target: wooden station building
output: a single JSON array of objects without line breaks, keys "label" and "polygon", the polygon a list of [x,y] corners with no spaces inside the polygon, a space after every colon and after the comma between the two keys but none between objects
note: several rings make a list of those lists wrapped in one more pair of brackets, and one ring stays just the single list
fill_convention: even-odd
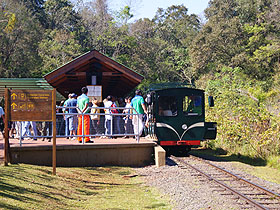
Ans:
[{"label": "wooden station building", "polygon": [[110,95],[122,97],[128,94],[143,80],[143,76],[110,58],[95,50],[93,50],[76,58],[70,62],[60,67],[55,70],[44,76],[44,79],[52,86],[57,89],[57,91],[65,97],[67,97],[69,93],[75,93],[79,96],[81,93],[81,88],[85,86],[96,85],[102,87],[102,99]]}]

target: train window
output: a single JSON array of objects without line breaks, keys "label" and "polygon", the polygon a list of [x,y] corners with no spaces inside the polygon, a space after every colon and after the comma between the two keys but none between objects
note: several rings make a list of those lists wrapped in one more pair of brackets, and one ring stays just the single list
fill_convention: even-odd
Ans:
[{"label": "train window", "polygon": [[193,96],[185,96],[184,100],[183,101],[183,112],[185,115],[192,116],[201,115],[202,113],[202,97],[200,96],[195,96],[191,95]]},{"label": "train window", "polygon": [[176,97],[172,96],[160,96],[158,99],[158,114],[161,116],[176,116],[177,114],[177,104]]}]

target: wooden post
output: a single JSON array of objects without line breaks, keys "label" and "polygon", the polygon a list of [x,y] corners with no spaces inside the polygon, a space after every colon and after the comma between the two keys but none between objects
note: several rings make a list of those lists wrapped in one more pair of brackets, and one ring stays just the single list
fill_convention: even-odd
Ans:
[{"label": "wooden post", "polygon": [[53,175],[56,175],[56,90],[55,88],[52,92],[52,114],[53,130],[53,148],[52,157],[53,171]]},{"label": "wooden post", "polygon": [[8,125],[10,114],[9,116],[10,109],[9,96],[9,92],[8,88],[5,88],[5,119],[4,126],[5,124],[4,131],[5,144],[4,151],[4,165],[7,166],[8,166],[9,158],[8,159],[9,151],[9,134]]}]

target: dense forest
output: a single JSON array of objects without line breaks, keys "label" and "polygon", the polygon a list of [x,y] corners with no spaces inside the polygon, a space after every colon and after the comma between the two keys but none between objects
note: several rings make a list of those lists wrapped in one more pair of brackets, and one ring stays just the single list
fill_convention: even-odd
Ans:
[{"label": "dense forest", "polygon": [[208,142],[208,146],[214,148],[220,147],[230,152],[251,157],[259,157],[268,161],[272,165],[280,165],[280,122],[279,118],[280,104],[280,5],[280,0],[211,0],[205,12],[205,20],[201,21],[197,15],[188,13],[188,8],[183,5],[174,5],[164,9],[159,8],[152,19],[145,18],[131,21],[133,16],[131,5],[126,6],[117,11],[109,10],[107,0],[84,1],[56,0],[0,0],[0,76],[7,78],[40,77],[87,51],[95,49],[145,76],[145,81],[140,85],[143,89],[152,83],[169,82],[195,82],[197,88],[205,89],[207,95],[213,95],[215,99],[215,107],[207,110],[207,119],[218,122],[218,140]]}]

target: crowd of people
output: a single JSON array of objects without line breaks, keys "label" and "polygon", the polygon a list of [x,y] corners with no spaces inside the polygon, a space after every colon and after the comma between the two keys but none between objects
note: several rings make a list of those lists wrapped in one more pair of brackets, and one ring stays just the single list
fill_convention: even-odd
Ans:
[{"label": "crowd of people", "polygon": [[[102,102],[94,98],[90,101],[89,97],[87,96],[88,90],[85,86],[81,89],[82,94],[78,97],[75,93],[70,94],[68,99],[63,104],[62,112],[64,113],[64,117],[58,122],[59,132],[63,126],[61,122],[65,121],[65,136],[81,135],[85,135],[85,143],[93,143],[94,136],[104,136],[110,138],[116,138],[120,136],[127,138],[131,135],[141,135],[144,128],[144,123],[143,118],[147,111],[141,91],[137,90],[134,98],[126,97],[125,100],[109,95]],[[78,137],[78,141],[82,143],[82,137]],[[58,133],[59,136],[62,133]],[[76,139],[74,136],[72,139]]]},{"label": "crowd of people", "polygon": [[[68,94],[68,99],[60,103],[56,110],[57,114],[56,126],[57,136],[66,136],[67,139],[78,140],[81,144],[83,139],[79,135],[86,135],[84,138],[85,143],[93,143],[94,138],[97,136],[105,138],[115,138],[120,137],[125,138],[129,138],[129,136],[141,136],[143,132],[145,125],[144,121],[147,111],[144,99],[140,90],[135,90],[135,98],[127,97],[123,100],[123,98],[119,98],[109,95],[103,101],[99,101],[95,98],[90,99],[87,95],[88,91],[87,87],[83,87],[81,90],[82,94],[78,97],[75,93]],[[45,122],[24,121],[20,122],[13,122],[9,127],[11,137],[22,139],[27,138],[31,138],[36,141],[38,136],[45,136],[50,142],[52,134],[52,122]],[[4,127],[1,123],[1,118],[3,118],[2,122],[4,122],[4,112],[1,106],[0,109],[0,130],[3,132]],[[79,138],[74,137],[78,135]]]}]

